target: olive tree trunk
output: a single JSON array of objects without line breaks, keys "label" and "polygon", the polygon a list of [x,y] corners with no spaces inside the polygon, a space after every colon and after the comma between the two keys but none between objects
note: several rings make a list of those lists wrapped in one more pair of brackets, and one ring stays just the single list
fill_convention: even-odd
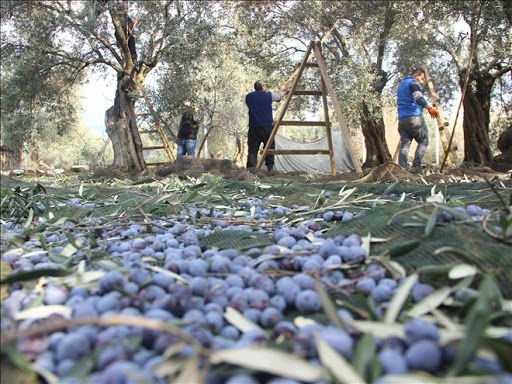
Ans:
[{"label": "olive tree trunk", "polygon": [[[363,165],[364,168],[369,168],[381,165],[392,160],[387,143],[385,135],[385,125],[384,120],[381,114],[373,112],[368,104],[364,100],[361,104],[360,120],[363,135],[365,139],[366,159]],[[371,67],[376,76],[371,88],[375,98],[382,99],[382,92],[388,81],[388,76],[386,72],[381,69],[382,61],[378,59],[378,65]],[[382,43],[379,52],[384,50],[384,43]],[[379,57],[383,56],[380,52]]]},{"label": "olive tree trunk", "polygon": [[[495,79],[491,76],[487,76],[474,70],[470,82],[467,87],[463,102],[464,112],[463,122],[464,140],[464,161],[477,164],[488,165],[492,160],[492,154],[489,141],[490,106],[491,94],[491,90]],[[460,74],[461,86],[463,86],[464,74]]]},{"label": "olive tree trunk", "polygon": [[106,131],[112,143],[114,158],[113,165],[127,171],[140,171],[146,168],[143,156],[142,141],[137,126],[135,108],[135,100],[134,96],[137,88],[135,83],[131,77],[123,73],[118,80],[114,105],[106,111],[105,116]]},{"label": "olive tree trunk", "polygon": [[362,168],[368,168],[377,166],[385,163],[391,161],[391,157],[385,136],[385,126],[383,118],[376,118],[370,113],[369,109],[365,103],[362,104],[361,121],[362,132],[365,138],[366,158]]}]

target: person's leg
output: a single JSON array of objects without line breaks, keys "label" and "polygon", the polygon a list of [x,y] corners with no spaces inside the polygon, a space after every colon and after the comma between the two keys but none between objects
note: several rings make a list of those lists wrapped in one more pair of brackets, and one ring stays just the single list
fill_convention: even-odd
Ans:
[{"label": "person's leg", "polygon": [[418,144],[416,149],[415,156],[413,162],[413,168],[420,168],[422,160],[426,152],[429,143],[428,130],[424,120],[422,117],[418,117],[413,119],[411,127],[413,136],[415,140]]},{"label": "person's leg", "polygon": [[[274,162],[275,160],[274,155],[267,155],[265,159],[265,164],[267,168],[268,171],[272,171],[274,167]],[[264,145],[266,146],[269,139],[271,135],[273,127],[271,126],[265,128],[265,132]],[[269,148],[271,149],[275,149],[275,140],[273,140],[272,143]]]},{"label": "person's leg", "polygon": [[137,56],[135,43],[135,39],[132,35],[128,40],[128,45],[131,56],[134,63],[137,61]]},{"label": "person's leg", "polygon": [[181,157],[185,155],[186,148],[185,147],[185,140],[179,140],[177,144],[177,157]]},{"label": "person's leg", "polygon": [[257,154],[259,149],[260,143],[260,141],[257,135],[257,129],[255,128],[256,129],[249,128],[248,135],[248,151],[247,164],[247,168],[252,168],[256,167],[257,163]]},{"label": "person's leg", "polygon": [[186,153],[189,155],[187,156],[195,157],[196,143],[198,141],[194,140],[187,140],[185,141],[186,145]]},{"label": "person's leg", "polygon": [[412,139],[409,134],[408,128],[409,124],[409,118],[399,120],[398,130],[400,135],[400,141],[399,164],[400,166],[406,169],[408,168],[408,154],[410,146]]}]

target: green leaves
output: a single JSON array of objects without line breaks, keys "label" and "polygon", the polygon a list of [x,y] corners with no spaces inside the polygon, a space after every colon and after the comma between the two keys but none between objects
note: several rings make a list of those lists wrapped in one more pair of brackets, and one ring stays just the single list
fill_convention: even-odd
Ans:
[{"label": "green leaves", "polygon": [[58,276],[66,276],[72,272],[64,269],[35,269],[35,270],[19,272],[5,277],[0,280],[0,285],[7,284],[11,284],[17,282],[23,282],[29,280],[33,280],[41,278],[39,277]]},{"label": "green leaves", "polygon": [[252,233],[236,230],[227,230],[219,232],[215,232],[203,238],[202,241],[208,246],[223,249],[227,248],[246,249],[253,247],[264,246],[271,244],[271,241],[268,235],[264,234]]},{"label": "green leaves", "polygon": [[393,258],[394,257],[396,257],[401,256],[410,252],[416,248],[420,245],[420,241],[418,240],[411,240],[395,245],[389,249],[389,256]]},{"label": "green leaves", "polygon": [[12,189],[2,189],[0,207],[0,212],[7,217],[17,217],[16,224],[24,218],[24,226],[27,227],[32,223],[33,218],[42,215],[49,210],[50,205],[53,204],[53,200],[46,194],[46,190],[41,184],[37,183],[32,188],[24,187],[16,187]]},{"label": "green leaves", "polygon": [[[211,356],[210,361],[214,364],[227,363],[258,371],[270,373],[280,376],[283,376],[307,382],[325,380],[327,376],[324,368],[312,364],[294,355],[276,349],[252,347],[253,348],[240,348],[221,350],[214,352]],[[322,339],[322,346],[327,345]]]},{"label": "green leaves", "polygon": [[336,352],[318,333],[315,333],[315,339],[320,360],[322,364],[338,382],[345,384],[365,384],[366,382],[364,379],[344,357]]},{"label": "green leaves", "polygon": [[375,337],[371,333],[366,333],[361,338],[358,343],[352,359],[352,364],[354,368],[367,382],[372,383],[380,376],[381,368],[376,356],[377,349]]},{"label": "green leaves", "polygon": [[398,317],[399,314],[415,283],[417,282],[418,278],[418,274],[414,274],[409,276],[405,281],[399,288],[390,302],[384,318],[384,323],[394,323]]},{"label": "green leaves", "polygon": [[489,276],[485,276],[482,281],[478,289],[479,295],[477,299],[471,307],[469,312],[465,320],[466,336],[461,342],[458,348],[458,352],[455,360],[449,371],[449,376],[456,376],[463,372],[467,365],[476,353],[482,342],[484,333],[490,322],[490,316],[501,304],[501,295],[497,286],[493,279]]}]

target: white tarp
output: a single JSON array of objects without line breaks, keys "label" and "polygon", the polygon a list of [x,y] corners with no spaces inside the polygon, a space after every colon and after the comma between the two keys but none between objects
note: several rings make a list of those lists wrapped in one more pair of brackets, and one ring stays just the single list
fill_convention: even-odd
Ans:
[{"label": "white tarp", "polygon": [[[329,155],[323,154],[317,155],[275,155],[275,165],[274,169],[279,172],[289,173],[292,172],[302,172],[316,174],[331,174],[331,165]],[[333,131],[332,134],[336,173],[350,172],[355,170],[353,163],[347,151],[345,143],[339,131]],[[276,149],[285,149],[304,150],[319,149],[328,150],[327,137],[308,143],[297,143],[283,136],[276,135],[275,139]]]}]

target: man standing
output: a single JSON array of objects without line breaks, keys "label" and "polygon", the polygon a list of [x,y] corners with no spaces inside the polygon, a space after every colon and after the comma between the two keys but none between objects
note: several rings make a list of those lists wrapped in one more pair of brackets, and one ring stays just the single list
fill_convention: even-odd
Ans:
[{"label": "man standing", "polygon": [[400,136],[400,142],[399,165],[406,169],[408,168],[408,154],[411,143],[413,139],[418,143],[413,162],[413,171],[421,171],[421,163],[429,143],[428,130],[422,115],[422,109],[426,108],[432,118],[437,117],[438,113],[436,109],[424,98],[422,91],[422,85],[426,82],[424,69],[418,68],[412,71],[400,84],[397,91],[398,105],[398,128]]},{"label": "man standing", "polygon": [[179,127],[177,138],[178,139],[177,144],[177,157],[181,157],[187,155],[191,157],[195,157],[195,152],[197,140],[197,136],[199,124],[194,118],[192,110],[186,110],[182,115],[181,121]]},{"label": "man standing", "polygon": [[[254,168],[257,164],[257,155],[261,144],[266,145],[272,132],[273,124],[272,102],[276,102],[280,101],[285,90],[285,86],[281,85],[278,92],[273,92],[267,91],[266,84],[259,80],[254,83],[255,91],[246,95],[246,103],[248,108],[249,118],[248,145],[248,149],[247,168]],[[272,171],[274,166],[274,155],[267,155],[265,159],[265,164],[268,171]],[[270,147],[272,150],[275,146],[274,141]]]}]

